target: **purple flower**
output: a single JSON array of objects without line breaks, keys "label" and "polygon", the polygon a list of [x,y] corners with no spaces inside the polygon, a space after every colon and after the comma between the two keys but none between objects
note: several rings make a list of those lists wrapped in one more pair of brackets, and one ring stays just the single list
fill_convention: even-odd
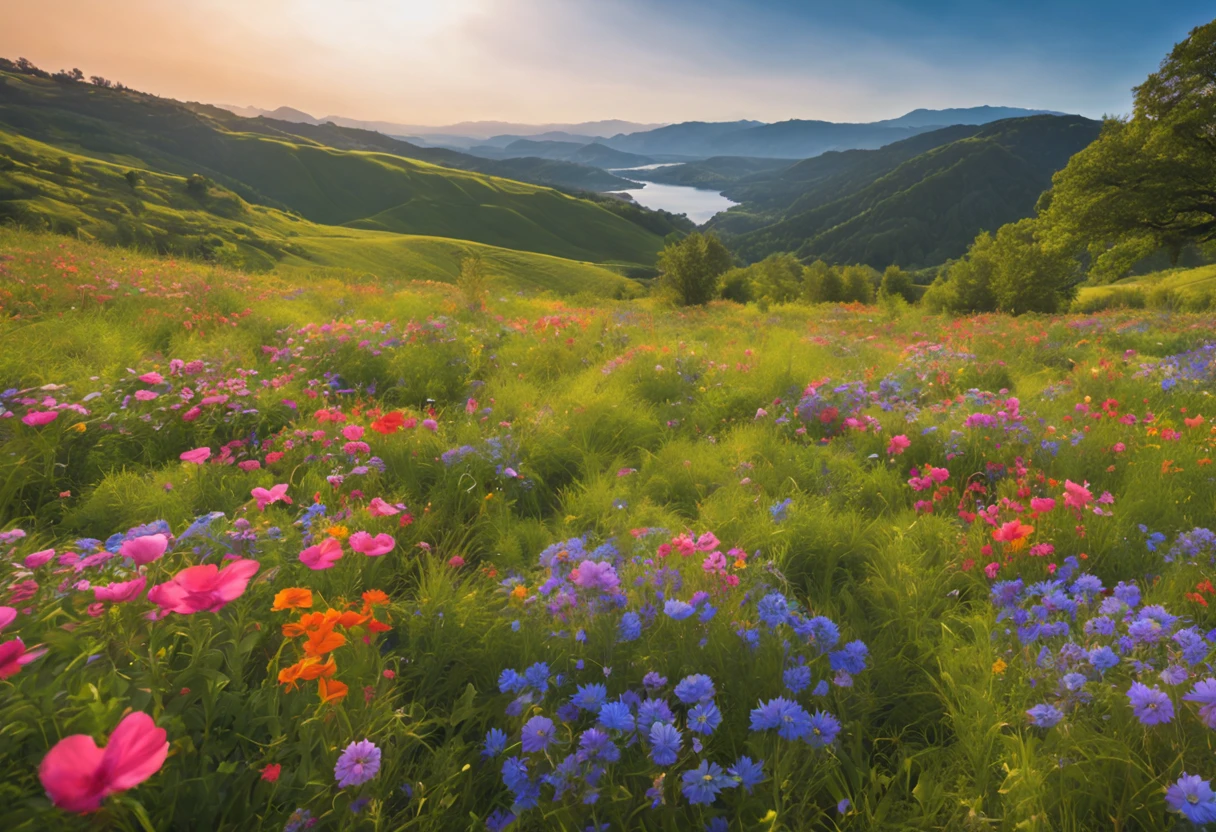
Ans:
[{"label": "purple flower", "polygon": [[592,728],[583,732],[580,738],[577,761],[585,763],[594,760],[601,760],[608,763],[612,763],[620,760],[620,752],[607,733],[596,728]]},{"label": "purple flower", "polygon": [[1174,715],[1174,710],[1172,702],[1167,694],[1155,688],[1150,688],[1139,682],[1134,682],[1127,693],[1135,715],[1143,725],[1165,724],[1171,721]]},{"label": "purple flower", "polygon": [[677,698],[683,703],[687,705],[708,701],[713,698],[715,691],[714,684],[708,676],[701,674],[695,674],[686,677],[677,684],[674,691]]},{"label": "purple flower", "polygon": [[695,705],[688,713],[687,724],[689,730],[698,733],[709,735],[713,733],[721,722],[722,718],[720,712],[712,700]]},{"label": "purple flower", "polygon": [[528,720],[523,727],[521,739],[523,749],[526,753],[543,752],[553,740],[554,725],[551,720],[543,716],[535,716]]},{"label": "purple flower", "polygon": [[763,771],[763,763],[754,761],[743,755],[726,772],[735,778],[748,794],[752,793],[753,788],[764,780]]},{"label": "purple flower", "polygon": [[572,575],[572,579],[575,584],[585,589],[597,589],[607,594],[615,594],[619,587],[619,578],[613,566],[605,561],[599,562],[584,560],[577,567],[576,574]]},{"label": "purple flower", "polygon": [[1200,703],[1199,716],[1207,728],[1216,728],[1216,678],[1209,677],[1196,683],[1191,692],[1183,696],[1184,700]]},{"label": "purple flower", "polygon": [[681,732],[669,724],[656,722],[651,726],[649,737],[652,745],[651,752],[651,757],[656,765],[665,766],[673,764],[676,760],[681,747]]},{"label": "purple flower", "polygon": [[1216,821],[1216,797],[1209,782],[1197,775],[1188,775],[1184,772],[1177,782],[1167,790],[1166,801],[1172,810],[1182,813],[1188,820],[1197,825],[1202,825]]},{"label": "purple flower", "polygon": [[841,724],[830,713],[820,710],[810,717],[809,724],[809,730],[806,735],[806,741],[813,747],[822,747],[832,744],[841,730]]},{"label": "purple flower", "polygon": [[737,784],[724,775],[722,768],[717,764],[702,760],[698,768],[684,772],[682,776],[683,785],[682,792],[691,804],[712,804],[721,790],[728,788],[732,788]]},{"label": "purple flower", "polygon": [[1041,704],[1033,707],[1026,712],[1030,718],[1031,724],[1036,727],[1045,728],[1050,728],[1059,723],[1063,718],[1063,713],[1055,707],[1049,704]]},{"label": "purple flower", "polygon": [[664,611],[667,616],[677,621],[683,620],[691,616],[695,611],[695,607],[685,602],[673,599],[665,602]]},{"label": "purple flower", "polygon": [[596,712],[605,701],[607,694],[606,688],[603,684],[596,683],[587,685],[579,686],[572,700],[573,704],[586,711]]},{"label": "purple flower", "polygon": [[339,758],[335,766],[335,777],[340,788],[361,785],[376,777],[380,768],[381,750],[367,739],[349,744]]}]

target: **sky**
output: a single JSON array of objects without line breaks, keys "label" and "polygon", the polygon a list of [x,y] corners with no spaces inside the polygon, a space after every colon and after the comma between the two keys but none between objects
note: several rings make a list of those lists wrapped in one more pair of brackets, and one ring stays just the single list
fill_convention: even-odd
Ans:
[{"label": "sky", "polygon": [[267,108],[290,106],[312,114],[435,126],[480,119],[543,124],[619,119],[641,122],[814,119],[857,122],[891,118],[916,108],[964,107],[985,104],[1056,110],[1094,117],[1130,111],[1132,87],[1154,70],[1175,42],[1216,14],[1209,0],[622,0],[0,0],[0,57],[26,57],[45,69],[78,68],[148,92],[177,99]]}]

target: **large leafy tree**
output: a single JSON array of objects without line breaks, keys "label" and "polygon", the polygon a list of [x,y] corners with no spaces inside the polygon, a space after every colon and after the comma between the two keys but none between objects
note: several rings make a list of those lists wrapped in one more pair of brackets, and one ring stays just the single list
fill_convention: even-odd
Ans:
[{"label": "large leafy tree", "polygon": [[703,234],[696,231],[677,242],[669,243],[661,253],[658,262],[661,284],[680,305],[698,305],[706,303],[714,298],[717,292],[718,278],[733,265],[731,254],[715,234]]},{"label": "large leafy tree", "polygon": [[1098,140],[1074,156],[1053,179],[1053,186],[1039,204],[1047,244],[1076,253],[1088,251],[1094,277],[1117,277],[1142,256],[1165,247],[1175,258],[1184,246],[1216,241],[1216,25],[1215,21],[1193,30],[1187,39],[1176,45],[1157,72],[1136,88],[1133,114],[1127,119],[1108,119]]}]

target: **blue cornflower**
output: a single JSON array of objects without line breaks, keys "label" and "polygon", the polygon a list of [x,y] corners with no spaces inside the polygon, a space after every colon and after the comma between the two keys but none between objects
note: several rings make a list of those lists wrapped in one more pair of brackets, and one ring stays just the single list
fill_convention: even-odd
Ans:
[{"label": "blue cornflower", "polygon": [[522,748],[526,753],[543,752],[553,740],[554,730],[554,723],[545,716],[535,716],[528,720],[523,727],[521,736]]},{"label": "blue cornflower", "polygon": [[1091,650],[1088,655],[1088,659],[1091,665],[1101,673],[1119,663],[1120,660],[1117,654],[1108,646],[1103,646]]},{"label": "blue cornflower", "polygon": [[1165,724],[1171,721],[1174,715],[1174,709],[1170,696],[1156,688],[1150,688],[1139,682],[1134,682],[1129,689],[1127,694],[1135,715],[1143,725]]},{"label": "blue cornflower", "polygon": [[763,597],[758,604],[757,612],[760,619],[771,628],[775,628],[786,621],[789,613],[788,602],[783,594],[775,592],[771,592]]},{"label": "blue cornflower", "polygon": [[1186,681],[1189,677],[1188,671],[1184,668],[1178,665],[1170,665],[1158,675],[1162,682],[1169,685],[1179,685]]},{"label": "blue cornflower", "polygon": [[653,692],[659,690],[667,684],[667,678],[653,671],[649,671],[643,677],[643,685],[648,691]]},{"label": "blue cornflower", "polygon": [[504,784],[513,795],[514,799],[513,811],[522,811],[533,808],[537,805],[540,794],[539,785],[530,779],[528,772],[527,762],[519,757],[511,757],[504,762],[502,770],[502,779]]},{"label": "blue cornflower", "polygon": [[515,822],[516,816],[501,809],[495,809],[485,820],[485,825],[488,832],[502,832]]},{"label": "blue cornflower", "polygon": [[608,763],[613,763],[619,760],[620,752],[607,733],[592,727],[581,734],[577,756],[579,762],[588,762],[592,760],[601,760]]},{"label": "blue cornflower", "polygon": [[641,620],[637,613],[631,611],[625,613],[622,617],[618,627],[618,635],[617,640],[622,643],[634,641],[641,636],[642,626]]},{"label": "blue cornflower", "polygon": [[1177,782],[1167,790],[1166,801],[1172,810],[1182,813],[1188,820],[1197,825],[1203,825],[1216,821],[1216,795],[1212,790],[1210,782],[1197,775],[1188,775],[1184,772]]},{"label": "blue cornflower", "polygon": [[751,794],[754,787],[764,781],[763,768],[763,762],[752,761],[749,757],[742,756],[727,770],[728,774],[735,778],[748,794]]},{"label": "blue cornflower", "polygon": [[803,738],[811,729],[811,717],[798,703],[781,698],[775,698],[751,711],[751,731],[761,731],[777,728],[779,737],[792,741]]},{"label": "blue cornflower", "polygon": [[717,816],[708,820],[704,828],[704,832],[729,832],[729,822],[723,817]]},{"label": "blue cornflower", "polygon": [[649,736],[652,747],[650,754],[651,758],[656,765],[665,766],[673,764],[677,758],[682,744],[681,732],[672,725],[667,723],[655,723],[650,727]]},{"label": "blue cornflower", "polygon": [[494,757],[501,753],[505,750],[507,744],[508,738],[506,733],[500,729],[496,728],[492,728],[487,732],[482,753],[482,757]]},{"label": "blue cornflower", "polygon": [[820,710],[810,717],[809,724],[809,730],[806,735],[806,741],[813,747],[821,747],[832,744],[841,730],[840,722],[829,713]]},{"label": "blue cornflower", "polygon": [[717,608],[710,604],[707,603],[702,606],[698,615],[698,620],[705,622],[712,620],[716,614]]},{"label": "blue cornflower", "polygon": [[597,683],[579,686],[571,700],[573,704],[586,711],[597,712],[606,699],[607,693],[605,685]]},{"label": "blue cornflower", "polygon": [[1055,707],[1049,704],[1040,704],[1031,708],[1026,712],[1030,717],[1032,725],[1043,728],[1051,728],[1063,719],[1063,713]]},{"label": "blue cornflower", "polygon": [[715,691],[714,685],[710,677],[702,674],[694,674],[686,677],[677,684],[674,690],[675,695],[683,704],[690,705],[695,703],[708,701],[713,698]]},{"label": "blue cornflower", "polygon": [[683,785],[682,791],[686,798],[694,805],[712,803],[723,789],[735,787],[736,783],[724,775],[722,768],[718,764],[703,760],[698,768],[684,772],[682,776]]},{"label": "blue cornflower", "polygon": [[787,498],[769,507],[770,515],[775,523],[779,523],[783,522],[787,519],[789,507],[793,501]]},{"label": "blue cornflower", "polygon": [[1195,665],[1205,660],[1209,651],[1209,647],[1201,633],[1196,628],[1190,627],[1179,631],[1172,636],[1173,640],[1182,650],[1182,659],[1191,665]]},{"label": "blue cornflower", "polygon": [[712,734],[721,722],[722,717],[714,702],[710,700],[709,702],[701,702],[689,711],[687,720],[688,728],[692,732],[708,735]]},{"label": "blue cornflower", "polygon": [[839,630],[835,623],[825,616],[817,616],[807,621],[807,628],[810,634],[809,639],[821,653],[831,650],[839,641],[840,635]]},{"label": "blue cornflower", "polygon": [[518,691],[526,685],[525,679],[513,669],[507,668],[502,671],[499,677],[498,683],[500,691],[505,693]]},{"label": "blue cornflower", "polygon": [[868,649],[862,641],[854,641],[845,645],[842,650],[832,652],[829,658],[832,670],[842,670],[851,674],[856,674],[865,670],[868,653]]},{"label": "blue cornflower", "polygon": [[821,697],[825,696],[829,693],[830,687],[826,680],[821,680],[815,687],[812,692],[812,696]]},{"label": "blue cornflower", "polygon": [[644,734],[648,734],[653,724],[657,722],[669,723],[675,719],[666,699],[647,699],[639,705],[636,722],[638,730]]},{"label": "blue cornflower", "polygon": [[628,705],[621,701],[604,703],[599,710],[598,721],[605,729],[625,732],[634,730],[634,718]]},{"label": "blue cornflower", "polygon": [[550,674],[550,670],[548,664],[544,662],[537,662],[526,669],[524,674],[527,684],[543,694],[547,691],[549,682],[548,678]]},{"label": "blue cornflower", "polygon": [[1183,696],[1184,700],[1200,703],[1199,716],[1207,728],[1216,728],[1216,679],[1209,677],[1196,683],[1190,692]]},{"label": "blue cornflower", "polygon": [[696,608],[692,605],[686,602],[672,599],[665,602],[664,611],[667,616],[678,621],[686,619],[694,613]]},{"label": "blue cornflower", "polygon": [[1074,693],[1081,690],[1088,680],[1082,673],[1073,672],[1064,675],[1061,679],[1061,685],[1064,690],[1070,693]]},{"label": "blue cornflower", "polygon": [[796,695],[810,685],[811,677],[811,672],[810,668],[804,665],[798,665],[784,670],[783,677],[784,686],[794,694]]}]

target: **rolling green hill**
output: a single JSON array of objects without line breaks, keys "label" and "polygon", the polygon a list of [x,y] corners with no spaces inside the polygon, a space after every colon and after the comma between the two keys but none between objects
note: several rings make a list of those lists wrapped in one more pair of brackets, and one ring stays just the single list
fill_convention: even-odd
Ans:
[{"label": "rolling green hill", "polygon": [[1051,175],[1098,135],[1100,123],[1075,116],[1034,116],[977,126],[958,126],[928,133],[876,150],[857,150],[811,158],[766,177],[764,173],[742,179],[725,192],[743,204],[715,218],[710,225],[732,236],[731,244],[743,258],[756,261],[773,252],[792,251],[804,258],[819,258],[838,263],[863,263],[881,268],[892,263],[913,268],[932,266],[961,255],[977,234],[1032,214],[1037,197],[1050,185]]},{"label": "rolling green hill", "polygon": [[0,132],[0,224],[54,231],[111,244],[217,262],[250,271],[290,268],[363,270],[385,278],[454,281],[464,257],[475,251],[481,254],[489,272],[511,286],[570,294],[585,292],[606,296],[619,296],[631,293],[634,284],[615,272],[593,264],[444,237],[409,235],[318,224],[275,208],[250,204],[229,189],[200,177],[188,178],[120,165],[61,150],[21,136]]},{"label": "rolling green hill", "polygon": [[268,134],[268,125],[233,116],[218,120],[204,112],[146,94],[0,71],[0,128],[70,151],[127,166],[181,175],[202,174],[250,203],[294,211],[313,222],[429,236],[444,236],[580,260],[645,266],[652,263],[662,245],[662,237],[598,204],[550,189],[468,171],[455,170],[385,152],[336,149],[304,136]]}]

